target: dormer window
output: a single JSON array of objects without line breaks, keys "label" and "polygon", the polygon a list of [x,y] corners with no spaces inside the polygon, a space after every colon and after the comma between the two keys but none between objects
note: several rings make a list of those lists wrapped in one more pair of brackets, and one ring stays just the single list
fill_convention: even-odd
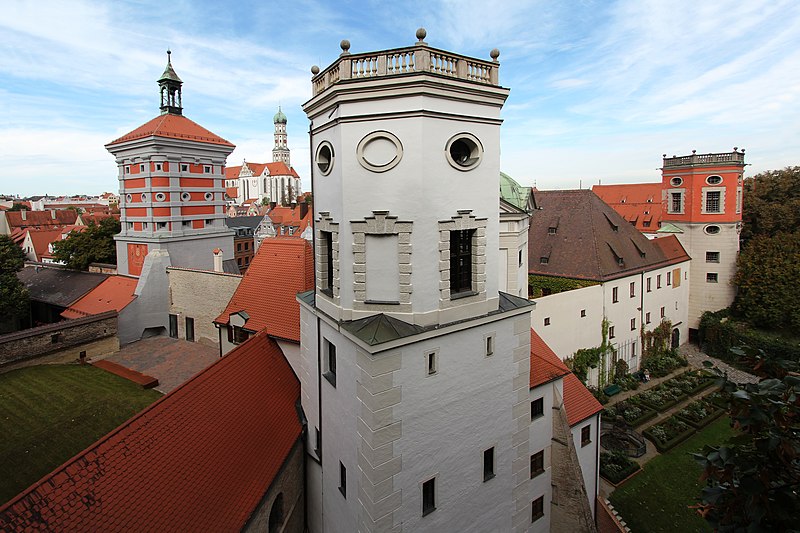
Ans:
[{"label": "dormer window", "polygon": [[548,233],[549,235],[553,235],[557,234],[557,228],[555,227],[549,227],[548,229]]}]

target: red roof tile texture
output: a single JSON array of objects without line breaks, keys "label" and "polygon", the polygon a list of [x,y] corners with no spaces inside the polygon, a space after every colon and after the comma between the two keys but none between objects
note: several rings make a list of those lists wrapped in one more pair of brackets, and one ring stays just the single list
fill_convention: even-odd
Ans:
[{"label": "red roof tile texture", "polygon": [[[262,163],[246,162],[245,164],[255,176],[261,176],[266,167],[269,176],[289,176],[300,177],[293,168],[288,166],[283,162]],[[226,167],[225,175],[226,179],[233,179],[238,178],[241,171],[244,165],[240,165],[238,166]]]},{"label": "red roof tile texture", "polygon": [[564,403],[567,413],[567,418],[569,426],[573,426],[602,411],[603,407],[598,401],[577,377],[574,374],[570,373],[564,377],[563,382]]},{"label": "red roof tile texture", "polygon": [[189,140],[202,143],[222,145],[233,147],[233,144],[211,132],[193,121],[181,115],[165,114],[158,116],[141,126],[106,145],[111,146],[134,140],[153,136]]},{"label": "red roof tile texture", "polygon": [[214,322],[228,325],[230,314],[245,310],[249,317],[243,328],[257,333],[265,329],[270,336],[296,342],[300,342],[300,313],[296,295],[314,287],[313,247],[304,239],[275,237],[265,239],[254,256],[242,280],[225,309]]},{"label": "red roof tile texture", "polygon": [[662,216],[662,183],[655,183],[624,184],[612,185],[594,185],[591,190],[629,222],[634,222],[637,229],[644,233],[653,233],[659,229]]},{"label": "red roof tile texture", "polygon": [[562,361],[533,329],[531,329],[530,370],[530,389],[546,383],[570,373],[570,371]]},{"label": "red roof tile texture", "polygon": [[76,211],[69,209],[61,210],[33,211],[6,211],[5,214],[10,228],[39,227],[58,226],[75,225],[78,215]]},{"label": "red roof tile texture", "polygon": [[277,344],[263,333],[252,338],[26,490],[0,509],[0,531],[50,530],[55,531],[232,531],[241,529],[275,478],[301,434],[301,425],[295,406],[299,399],[300,385]]},{"label": "red roof tile texture", "polygon": [[135,299],[134,293],[139,279],[116,275],[109,277],[61,313],[61,317],[69,319],[98,314],[112,310],[119,312]]},{"label": "red roof tile texture", "polygon": [[27,231],[34,249],[35,256],[35,260],[41,261],[42,257],[51,255],[49,251],[49,244],[62,240],[62,229],[58,228],[54,229],[38,229],[30,228],[25,231]]},{"label": "red roof tile texture", "polygon": [[678,239],[675,235],[669,235],[664,237],[660,237],[652,240],[655,245],[659,247],[666,257],[671,261],[689,261],[691,258],[685,250]]}]

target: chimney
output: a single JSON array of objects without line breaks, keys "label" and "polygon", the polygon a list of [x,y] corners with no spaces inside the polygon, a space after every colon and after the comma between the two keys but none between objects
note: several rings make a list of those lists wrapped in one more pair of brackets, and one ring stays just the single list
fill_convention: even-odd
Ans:
[{"label": "chimney", "polygon": [[300,220],[302,220],[307,215],[308,211],[308,203],[304,202],[300,202]]},{"label": "chimney", "polygon": [[24,209],[22,209],[20,210],[21,218],[24,221],[26,221],[26,210]]},{"label": "chimney", "polygon": [[57,210],[53,209],[51,211],[51,216],[54,221],[56,218],[56,211]]},{"label": "chimney", "polygon": [[213,254],[214,270],[216,272],[223,272],[223,253],[221,249],[217,248],[213,250]]}]

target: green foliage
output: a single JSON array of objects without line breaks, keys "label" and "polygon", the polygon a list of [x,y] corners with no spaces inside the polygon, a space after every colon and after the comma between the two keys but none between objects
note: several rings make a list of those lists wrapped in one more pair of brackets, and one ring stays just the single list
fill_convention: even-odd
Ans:
[{"label": "green foliage", "polygon": [[71,232],[67,239],[53,243],[53,255],[57,260],[65,263],[68,268],[79,270],[87,270],[89,264],[94,262],[116,264],[116,249],[113,236],[120,232],[120,222],[111,216],[102,220],[97,225],[92,222],[82,232]]},{"label": "green foliage", "polygon": [[702,491],[702,502],[696,506],[698,512],[718,531],[784,531],[795,530],[800,510],[800,404],[800,378],[796,371],[798,367],[794,362],[783,361],[778,365],[769,366],[770,376],[755,384],[738,385],[723,377],[720,381],[723,395],[727,400],[732,423],[741,432],[740,436],[723,445],[709,446],[692,456],[704,469],[703,478],[708,484]]},{"label": "green foliage", "polygon": [[19,330],[20,321],[29,315],[29,299],[27,290],[16,274],[24,265],[25,255],[21,248],[14,243],[9,236],[0,236],[0,334]]},{"label": "green foliage", "polygon": [[743,226],[741,237],[744,242],[748,242],[751,238],[759,236],[770,237],[782,233],[795,232],[800,225],[800,165],[779,170],[763,172],[744,180],[743,204]]},{"label": "green foliage", "polygon": [[677,350],[672,349],[670,343],[671,339],[672,325],[670,321],[664,320],[657,327],[650,331],[646,331],[643,327],[641,333],[641,337],[643,349],[642,365],[641,369],[647,369],[653,377],[662,377],[668,374],[680,366],[687,366],[688,363],[686,359],[677,354]]},{"label": "green foliage", "polygon": [[800,284],[800,233],[782,233],[772,236],[754,236],[739,255],[734,283],[738,286],[738,293],[732,308],[734,315],[744,319],[755,327],[767,329],[800,329]]},{"label": "green foliage", "polygon": [[[596,368],[602,361],[603,367],[601,370],[601,380],[598,382],[601,389],[605,383],[605,376],[604,372],[605,364],[605,356],[610,347],[608,343],[608,329],[610,324],[608,320],[604,318],[601,324],[601,331],[602,341],[600,346],[596,347],[579,349],[572,356],[565,359],[564,362],[569,369],[585,384],[589,368]],[[607,396],[604,400],[608,401]]]},{"label": "green foliage", "polygon": [[551,294],[555,294],[581,288],[597,285],[599,282],[560,277],[537,275],[529,275],[528,281],[529,283],[529,298],[536,298]]},{"label": "green foliage", "polygon": [[8,209],[8,211],[14,211],[29,210],[29,208],[24,204],[18,203],[14,202],[16,203],[13,203],[11,208]]},{"label": "green foliage", "polygon": [[601,452],[600,459],[600,474],[605,478],[613,483],[618,483],[635,472],[641,467],[634,461],[629,458],[621,451],[613,451],[611,452]]},{"label": "green foliage", "polygon": [[766,359],[788,360],[796,362],[800,361],[800,340],[796,337],[790,337],[771,332],[754,329],[746,323],[732,319],[728,310],[723,310],[715,312],[706,312],[701,317],[698,335],[703,352],[752,371],[756,361],[746,358],[741,358],[741,351],[732,351],[733,347],[750,346],[757,346],[764,351]]}]

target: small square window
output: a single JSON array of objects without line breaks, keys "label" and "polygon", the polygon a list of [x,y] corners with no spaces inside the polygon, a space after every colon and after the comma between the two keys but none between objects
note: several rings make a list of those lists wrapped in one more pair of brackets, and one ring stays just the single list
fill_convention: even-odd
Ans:
[{"label": "small square window", "polygon": [[124,173],[126,174],[130,174],[130,166],[125,166],[124,169],[125,167]]},{"label": "small square window", "polygon": [[553,235],[557,234],[557,228],[555,227],[549,227],[548,229],[548,233],[549,235]]},{"label": "small square window", "polygon": [[422,486],[422,516],[425,516],[436,510],[435,501],[435,477],[424,482]]},{"label": "small square window", "polygon": [[536,521],[544,516],[544,506],[543,504],[544,500],[543,496],[538,498],[532,502],[532,522]]},{"label": "small square window", "polygon": [[336,346],[325,338],[324,342],[325,364],[325,371],[322,375],[336,388],[336,375],[337,371],[336,350]]},{"label": "small square window", "polygon": [[212,167],[210,166],[204,166],[204,173],[211,173],[212,171]]},{"label": "small square window", "polygon": [[346,488],[347,484],[346,475],[346,467],[340,462],[340,477],[339,490],[342,495],[346,498]]},{"label": "small square window", "polygon": [[162,169],[162,164],[160,163],[156,163],[155,166],[155,170],[157,171],[161,171]]},{"label": "small square window", "polygon": [[636,318],[632,318],[630,321],[631,329],[631,331],[635,331],[636,329]]},{"label": "small square window", "polygon": [[538,418],[543,416],[543,398],[539,398],[531,402],[531,420]]},{"label": "small square window", "polygon": [[187,220],[183,220],[185,221],[182,221],[182,225],[185,229],[186,228],[191,226],[191,221]]},{"label": "small square window", "polygon": [[580,312],[580,317],[582,318],[586,317],[586,309],[582,309]]},{"label": "small square window", "polygon": [[720,253],[718,252],[706,252],[706,262],[709,263],[719,263],[720,261]]},{"label": "small square window", "polygon": [[548,264],[549,262],[549,258],[544,256],[543,256],[541,257],[540,258],[540,264]]},{"label": "small square window", "polygon": [[145,166],[144,164],[140,164],[140,172],[144,172],[145,170]]},{"label": "small square window", "polygon": [[550,324],[550,317],[545,317],[544,320],[544,326],[549,326]]},{"label": "small square window", "polygon": [[483,456],[483,481],[485,482],[495,477],[494,468],[494,457],[495,449],[496,448],[492,447],[484,451]]},{"label": "small square window", "polygon": [[180,166],[181,172],[188,172],[189,168],[187,164],[181,164]]},{"label": "small square window", "polygon": [[206,227],[211,226],[213,226],[214,222],[214,219],[205,219],[205,225]]},{"label": "small square window", "polygon": [[427,374],[430,375],[436,374],[438,370],[437,366],[437,354],[434,350],[434,352],[430,352],[426,354],[426,360]]},{"label": "small square window", "polygon": [[51,343],[56,344],[54,343],[58,343],[61,339],[62,334],[60,333],[54,333],[56,334],[51,334]]},{"label": "small square window", "polygon": [[585,446],[591,443],[591,425],[586,425],[581,430],[581,447]]},{"label": "small square window", "polygon": [[544,471],[544,450],[530,456],[530,477],[533,478],[543,473]]},{"label": "small square window", "polygon": [[609,339],[611,339],[615,338],[615,327],[613,326],[609,326],[608,331],[608,335]]},{"label": "small square window", "polygon": [[709,283],[718,283],[718,273],[707,273],[706,276],[706,281]]},{"label": "small square window", "polygon": [[157,222],[157,229],[159,230],[166,229],[167,225],[167,223],[165,222]]}]

